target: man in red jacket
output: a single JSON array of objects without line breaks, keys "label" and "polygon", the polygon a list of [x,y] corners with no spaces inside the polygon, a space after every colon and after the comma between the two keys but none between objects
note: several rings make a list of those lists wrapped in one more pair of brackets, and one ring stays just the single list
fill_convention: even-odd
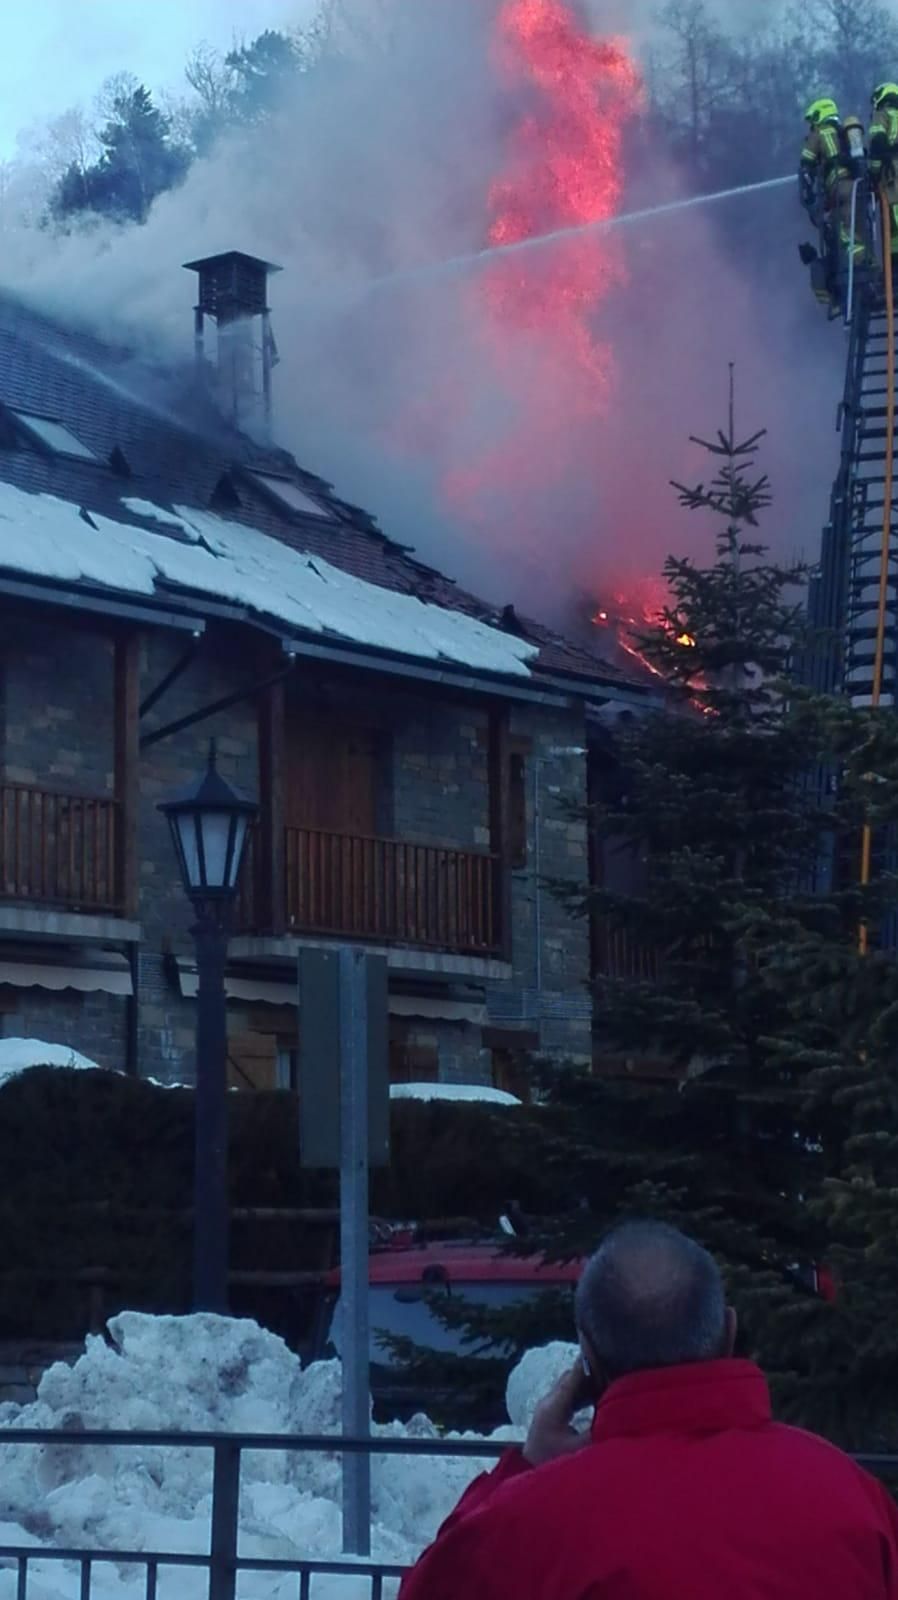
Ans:
[{"label": "man in red jacket", "polygon": [[[494,1472],[476,1481],[402,1587],[401,1600],[898,1600],[898,1509],[883,1487],[819,1437],[772,1422],[767,1381],[753,1362],[734,1358],[735,1314],[727,1309],[718,1266],[701,1246],[664,1224],[626,1224],[609,1235],[582,1275],[575,1310],[583,1360],[538,1407],[524,1449],[508,1452]],[[584,1403],[587,1383],[599,1397],[590,1434],[577,1434],[571,1421]]]}]

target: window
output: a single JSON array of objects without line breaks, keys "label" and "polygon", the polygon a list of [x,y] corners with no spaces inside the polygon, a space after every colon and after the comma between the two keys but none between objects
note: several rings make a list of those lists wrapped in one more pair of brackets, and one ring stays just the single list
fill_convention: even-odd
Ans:
[{"label": "window", "polygon": [[[443,1354],[478,1361],[514,1360],[518,1352],[514,1341],[477,1333],[473,1328],[449,1325],[439,1317],[440,1294],[424,1285],[379,1285],[371,1285],[369,1299],[370,1333],[370,1360],[375,1371],[401,1370],[408,1359],[395,1347],[394,1340],[409,1341],[422,1354]],[[566,1308],[573,1295],[567,1286],[518,1283],[462,1282],[453,1280],[450,1292],[474,1312],[533,1315],[540,1306],[555,1302],[560,1292]],[[341,1355],[343,1338],[343,1306],[338,1297],[330,1310],[330,1321],[326,1332],[325,1355]]]},{"label": "window", "polygon": [[327,519],[330,515],[329,510],[310,495],[293,479],[272,474],[257,472],[251,472],[249,477],[272,498],[291,511]]},{"label": "window", "polygon": [[298,1084],[298,1051],[278,1039],[276,1066],[276,1088],[296,1092]]},{"label": "window", "polygon": [[14,410],[13,414],[24,432],[53,453],[88,461],[98,461],[96,454],[79,439],[68,427],[56,420]]}]

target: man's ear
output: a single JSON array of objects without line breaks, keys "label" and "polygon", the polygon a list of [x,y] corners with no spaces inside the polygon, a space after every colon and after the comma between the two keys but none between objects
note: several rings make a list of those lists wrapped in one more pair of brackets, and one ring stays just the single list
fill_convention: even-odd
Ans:
[{"label": "man's ear", "polygon": [[736,1311],[732,1306],[726,1307],[725,1319],[724,1356],[731,1357],[734,1353],[738,1330],[738,1319]]}]

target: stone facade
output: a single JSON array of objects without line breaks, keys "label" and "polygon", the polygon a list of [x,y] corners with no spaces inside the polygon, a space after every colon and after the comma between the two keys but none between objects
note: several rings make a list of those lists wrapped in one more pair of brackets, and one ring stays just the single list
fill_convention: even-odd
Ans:
[{"label": "stone facade", "polygon": [[[143,752],[140,765],[138,986],[135,1003],[118,994],[0,985],[0,1036],[26,1035],[66,1043],[110,1068],[126,1065],[130,1007],[137,1005],[138,1068],[142,1074],[172,1083],[192,1077],[195,1002],[180,993],[175,960],[191,956],[190,915],[158,802],[196,779],[215,737],[221,773],[247,791],[259,790],[258,702],[252,696],[169,735]],[[513,875],[511,961],[507,967],[471,962],[464,970],[466,992],[494,1030],[537,1032],[545,1053],[585,1061],[590,1054],[588,925],[565,912],[541,878],[587,879],[586,823],[565,811],[565,802],[585,802],[584,712],[521,704],[511,714],[511,736],[523,762],[526,857]],[[407,842],[485,851],[489,843],[488,714],[477,704],[425,698],[404,687],[381,686],[359,670],[356,680],[333,680],[297,667],[292,697],[326,698],[328,713],[378,730],[377,833]],[[114,784],[114,711],[112,647],[101,631],[19,618],[3,628],[0,682],[0,780],[80,795],[111,797]],[[142,734],[180,721],[264,679],[273,665],[251,631],[210,627],[191,661],[141,723]],[[493,1064],[482,1021],[410,1018],[402,1024],[404,1039],[423,1056],[431,1052],[444,1080],[489,1082]],[[185,654],[185,637],[161,629],[141,635],[141,696],[153,690]],[[232,1036],[264,1025],[265,1006],[234,1002],[229,1020]],[[434,958],[427,967],[434,994],[458,981],[457,969]],[[0,922],[0,960],[14,953]],[[289,973],[279,949],[280,974]]]}]

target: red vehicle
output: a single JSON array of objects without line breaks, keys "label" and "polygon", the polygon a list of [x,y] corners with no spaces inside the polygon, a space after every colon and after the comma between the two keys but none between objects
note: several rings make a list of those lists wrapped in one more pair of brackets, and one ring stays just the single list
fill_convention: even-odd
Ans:
[{"label": "red vehicle", "polygon": [[[396,1235],[393,1243],[370,1256],[371,1383],[377,1420],[403,1419],[421,1410],[443,1425],[458,1428],[493,1427],[506,1420],[504,1401],[507,1376],[522,1353],[534,1342],[534,1316],[538,1316],[543,1336],[547,1317],[557,1324],[559,1338],[572,1338],[572,1298],[580,1263],[548,1263],[541,1257],[511,1256],[495,1242],[412,1242],[412,1236]],[[314,1358],[338,1357],[341,1351],[340,1273],[329,1273],[313,1346]]]},{"label": "red vehicle", "polygon": [[[371,1384],[377,1421],[405,1420],[421,1410],[445,1427],[482,1430],[506,1421],[504,1398],[508,1374],[523,1352],[546,1339],[547,1327],[565,1341],[573,1338],[572,1296],[582,1262],[550,1263],[540,1256],[511,1255],[498,1241],[452,1240],[421,1242],[415,1229],[384,1229],[369,1258]],[[328,1272],[313,1334],[311,1359],[328,1359],[341,1355],[340,1271]],[[832,1276],[826,1267],[795,1268],[788,1274],[797,1285],[829,1301],[836,1297]]]}]

